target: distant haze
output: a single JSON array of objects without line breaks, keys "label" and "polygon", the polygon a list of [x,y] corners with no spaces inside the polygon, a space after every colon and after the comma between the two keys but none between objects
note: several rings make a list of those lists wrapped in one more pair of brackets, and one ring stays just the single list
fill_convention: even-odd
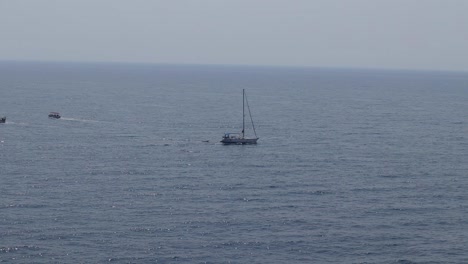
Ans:
[{"label": "distant haze", "polygon": [[297,66],[450,70],[468,71],[468,1],[464,0],[187,0],[67,0],[0,0],[0,60],[83,61],[219,64],[274,65]]}]

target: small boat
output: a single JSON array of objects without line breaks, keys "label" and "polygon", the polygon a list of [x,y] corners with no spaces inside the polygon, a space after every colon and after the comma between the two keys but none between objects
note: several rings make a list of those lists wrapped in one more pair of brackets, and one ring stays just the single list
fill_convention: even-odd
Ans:
[{"label": "small boat", "polygon": [[0,119],[0,123],[6,123],[6,117],[1,117]]},{"label": "small boat", "polygon": [[[243,119],[242,131],[239,133],[225,133],[221,141],[221,143],[226,144],[257,144],[257,142],[258,138],[256,133],[254,124],[247,99],[245,92],[245,89],[243,89],[243,116],[242,121]],[[256,138],[246,138],[245,135],[245,105],[247,105],[247,107],[252,126],[255,137]]]},{"label": "small boat", "polygon": [[60,119],[61,117],[59,113],[57,112],[50,112],[48,116],[50,118],[56,119]]}]

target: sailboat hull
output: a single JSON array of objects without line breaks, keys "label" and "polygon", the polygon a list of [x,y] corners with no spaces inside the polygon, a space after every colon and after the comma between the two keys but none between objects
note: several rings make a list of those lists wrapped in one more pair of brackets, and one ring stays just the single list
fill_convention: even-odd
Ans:
[{"label": "sailboat hull", "polygon": [[221,143],[226,144],[257,144],[257,142],[258,138],[246,139],[248,138],[223,138],[221,141]]}]

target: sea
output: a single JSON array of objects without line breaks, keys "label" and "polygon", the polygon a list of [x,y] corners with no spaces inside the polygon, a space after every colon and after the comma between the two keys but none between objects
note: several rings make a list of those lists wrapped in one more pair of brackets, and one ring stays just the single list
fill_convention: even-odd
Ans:
[{"label": "sea", "polygon": [[[36,62],[0,62],[0,116],[7,116],[6,124],[0,124],[0,263],[402,263],[468,263],[468,72],[459,72],[206,65]],[[242,128],[242,92],[245,88],[258,139],[258,145],[224,145],[219,142],[225,132],[240,132]],[[246,113],[246,135],[254,136],[249,117]],[[48,119],[50,111],[60,112],[62,119]]]}]

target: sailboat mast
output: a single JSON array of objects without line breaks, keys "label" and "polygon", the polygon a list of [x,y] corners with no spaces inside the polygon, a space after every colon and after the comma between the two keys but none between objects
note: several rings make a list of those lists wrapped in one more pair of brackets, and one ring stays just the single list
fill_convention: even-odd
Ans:
[{"label": "sailboat mast", "polygon": [[253,120],[252,115],[250,110],[250,106],[249,105],[247,96],[245,94],[245,100],[248,110],[249,115],[251,122],[254,133],[256,138],[257,138],[257,136]]},{"label": "sailboat mast", "polygon": [[245,89],[243,89],[243,125],[242,134],[242,138],[246,137],[245,136],[245,114],[244,110],[245,112],[244,108],[246,107],[244,107],[245,99],[244,100],[245,94]]}]

